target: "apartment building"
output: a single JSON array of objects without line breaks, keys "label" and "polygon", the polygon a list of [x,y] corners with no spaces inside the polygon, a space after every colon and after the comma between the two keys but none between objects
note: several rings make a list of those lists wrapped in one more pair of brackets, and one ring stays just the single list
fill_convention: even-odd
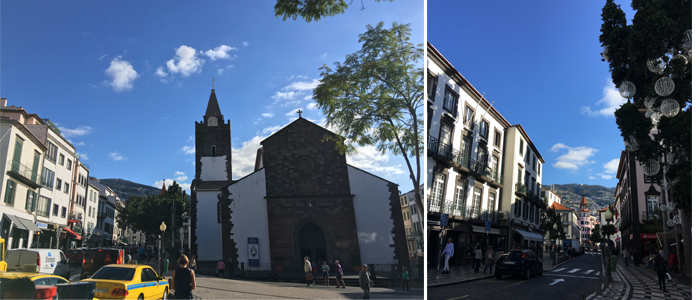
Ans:
[{"label": "apartment building", "polygon": [[[412,260],[417,260],[423,257],[423,240],[423,225],[415,201],[415,194],[413,190],[400,196],[401,209],[404,220],[404,226],[408,245],[409,257]],[[423,184],[420,188],[421,196],[423,193]]]},{"label": "apartment building", "polygon": [[86,236],[87,218],[87,196],[89,193],[86,178],[89,178],[89,166],[81,162],[77,153],[76,155],[76,159],[74,163],[72,183],[72,197],[71,197],[68,221],[71,231],[80,236],[79,240],[73,241],[70,244],[70,248],[82,246]]},{"label": "apartment building", "polygon": [[[577,212],[573,209],[563,205],[557,202],[554,202],[549,206],[556,211],[555,212],[560,214],[563,228],[565,235],[564,239],[569,240],[573,240],[580,241],[580,227],[578,224],[578,216]],[[556,241],[556,245],[563,245],[563,241],[559,239]],[[547,233],[547,241],[549,235]]]},{"label": "apartment building", "polygon": [[[428,260],[433,263],[437,261],[440,242],[451,238],[455,246],[453,262],[462,262],[469,259],[468,254],[477,243],[484,247],[493,244],[498,252],[504,250],[508,233],[506,222],[509,216],[508,211],[501,210],[500,203],[503,185],[507,183],[501,174],[503,158],[505,134],[510,124],[444,57],[432,44],[428,43],[428,53],[426,61],[428,75],[427,84],[428,101],[426,131],[428,135],[427,146],[427,168],[426,189],[428,228]],[[441,228],[439,222],[443,214],[448,216],[449,224],[445,229]]]},{"label": "apartment building", "polygon": [[589,238],[591,234],[591,228],[593,223],[591,219],[591,214],[588,208],[588,203],[584,195],[579,205],[578,213],[579,217],[578,223],[581,229],[581,234],[580,243],[583,245],[589,245]]},{"label": "apartment building", "polygon": [[547,189],[542,189],[541,192],[541,198],[547,200],[549,206],[550,206],[554,203],[562,204],[561,203],[561,199],[554,191]]}]

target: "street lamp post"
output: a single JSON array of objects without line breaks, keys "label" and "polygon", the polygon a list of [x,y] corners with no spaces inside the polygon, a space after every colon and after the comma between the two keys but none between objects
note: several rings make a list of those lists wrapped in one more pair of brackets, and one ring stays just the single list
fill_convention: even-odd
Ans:
[{"label": "street lamp post", "polygon": [[[608,254],[606,255],[607,261],[607,270],[608,274],[606,284],[614,282],[611,276],[611,261],[610,254],[612,253],[606,253],[608,248],[609,236],[607,232],[605,230],[605,249],[602,254]],[[611,221],[613,217],[613,212],[612,214],[611,209],[607,209],[605,213],[605,218],[607,222],[607,227]]]},{"label": "street lamp post", "polygon": [[164,231],[165,231],[167,227],[163,220],[159,228],[162,232],[162,234],[160,237],[160,244],[158,256],[158,269],[160,273],[160,276],[162,276],[162,262],[161,264],[162,257],[161,252],[162,254],[162,238],[164,235]]}]

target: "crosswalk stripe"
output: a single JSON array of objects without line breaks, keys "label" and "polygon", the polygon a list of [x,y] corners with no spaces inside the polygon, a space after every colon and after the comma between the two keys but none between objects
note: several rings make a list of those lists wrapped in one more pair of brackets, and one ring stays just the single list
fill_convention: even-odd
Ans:
[{"label": "crosswalk stripe", "polygon": [[600,271],[599,271],[594,275],[598,275],[596,276],[600,275]]},{"label": "crosswalk stripe", "polygon": [[553,272],[559,272],[566,269],[567,268],[561,268],[557,269],[552,271]]},{"label": "crosswalk stripe", "polygon": [[583,274],[589,274],[593,272],[594,270],[593,271],[592,269],[587,271]]},{"label": "crosswalk stripe", "polygon": [[566,272],[569,273],[574,273],[580,270],[581,269],[573,269],[573,270]]}]

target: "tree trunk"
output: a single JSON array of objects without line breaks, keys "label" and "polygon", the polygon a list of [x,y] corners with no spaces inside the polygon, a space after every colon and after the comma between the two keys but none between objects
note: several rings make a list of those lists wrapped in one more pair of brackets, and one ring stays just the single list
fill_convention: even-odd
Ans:
[{"label": "tree trunk", "polygon": [[[683,232],[682,237],[684,241],[683,245],[685,254],[685,261],[683,265],[685,266],[683,272],[684,276],[691,277],[692,271],[692,256],[691,223],[691,219],[683,210],[679,210],[679,214],[682,220],[681,228],[682,226]],[[678,239],[677,244],[678,245],[680,241]]]}]

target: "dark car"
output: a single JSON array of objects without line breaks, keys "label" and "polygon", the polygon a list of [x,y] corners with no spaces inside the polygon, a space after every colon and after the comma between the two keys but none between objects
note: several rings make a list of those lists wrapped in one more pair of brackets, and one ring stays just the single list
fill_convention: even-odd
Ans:
[{"label": "dark car", "polygon": [[84,255],[81,274],[81,279],[89,278],[92,275],[102,267],[109,264],[124,264],[125,251],[123,249],[113,248],[93,248],[87,250]]},{"label": "dark car", "polygon": [[77,248],[73,249],[69,249],[65,254],[66,258],[69,259],[69,263],[72,265],[74,264],[78,265],[83,263],[82,262],[84,257],[84,253],[86,252],[87,248]]},{"label": "dark car", "polygon": [[543,271],[543,264],[536,254],[531,250],[507,250],[502,253],[496,263],[495,274],[496,278],[500,279],[504,275],[520,275],[527,279],[528,279],[535,274],[541,275]]}]

